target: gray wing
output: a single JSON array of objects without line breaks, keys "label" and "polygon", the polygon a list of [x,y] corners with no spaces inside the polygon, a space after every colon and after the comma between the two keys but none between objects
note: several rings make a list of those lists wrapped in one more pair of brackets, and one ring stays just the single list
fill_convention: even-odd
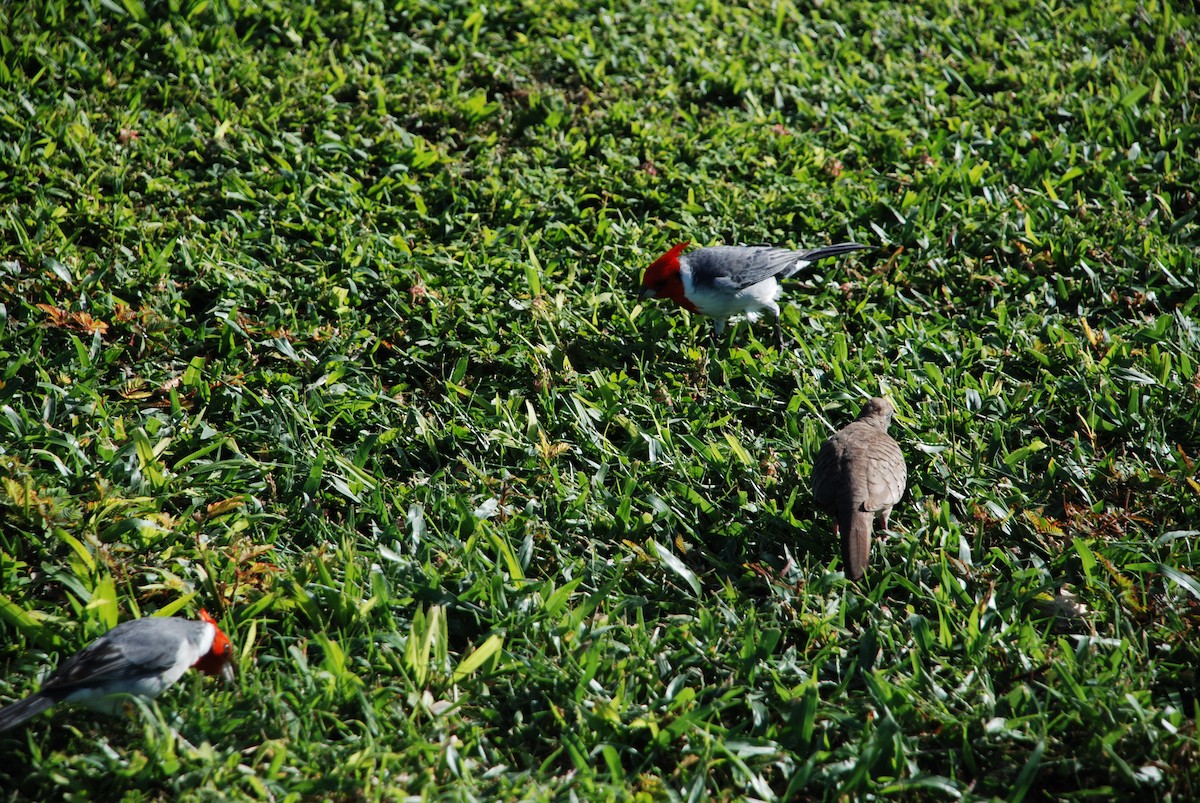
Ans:
[{"label": "gray wing", "polygon": [[807,264],[821,259],[840,255],[869,247],[856,243],[843,243],[806,250],[797,250],[765,246],[717,246],[697,249],[686,256],[695,284],[735,292],[772,277],[785,278],[792,275]]},{"label": "gray wing", "polygon": [[745,247],[729,246],[716,246],[697,250],[686,255],[696,286],[708,286],[723,290],[735,292],[777,275],[789,275],[795,267],[795,263],[802,258],[800,252],[766,246]]},{"label": "gray wing", "polygon": [[150,617],[128,621],[119,625],[64,662],[43,684],[42,692],[60,696],[79,688],[86,688],[113,681],[139,678],[168,671],[177,661],[179,645],[183,639],[198,640],[204,631],[205,623],[179,618]]}]

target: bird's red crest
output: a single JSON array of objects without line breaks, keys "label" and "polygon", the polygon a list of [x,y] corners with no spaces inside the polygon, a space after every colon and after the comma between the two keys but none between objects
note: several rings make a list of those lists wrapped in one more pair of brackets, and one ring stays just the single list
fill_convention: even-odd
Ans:
[{"label": "bird's red crest", "polygon": [[645,271],[642,282],[643,288],[656,288],[661,286],[671,277],[679,273],[679,257],[690,244],[689,240],[678,244],[654,261]]},{"label": "bird's red crest", "polygon": [[232,645],[229,639],[217,625],[216,621],[206,610],[202,609],[199,612],[199,618],[203,621],[213,625],[215,631],[211,647],[194,665],[196,669],[207,674],[214,675],[222,674],[225,670],[225,666],[232,657]]}]

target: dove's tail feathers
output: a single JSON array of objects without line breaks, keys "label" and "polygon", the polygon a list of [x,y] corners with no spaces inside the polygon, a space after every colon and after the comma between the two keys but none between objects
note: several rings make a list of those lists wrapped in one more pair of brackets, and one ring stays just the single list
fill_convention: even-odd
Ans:
[{"label": "dove's tail feathers", "polygon": [[846,574],[852,580],[856,581],[862,578],[868,566],[872,532],[872,513],[854,510],[843,516],[839,516],[839,528],[841,535],[842,556]]}]

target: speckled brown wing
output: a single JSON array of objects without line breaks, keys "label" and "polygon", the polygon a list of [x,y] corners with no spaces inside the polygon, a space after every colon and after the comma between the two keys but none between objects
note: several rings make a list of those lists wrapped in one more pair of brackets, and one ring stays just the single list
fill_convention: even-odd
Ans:
[{"label": "speckled brown wing", "polygon": [[876,514],[882,527],[886,530],[891,510],[898,503],[906,488],[907,470],[903,456],[897,442],[885,432],[876,431],[874,435],[869,435],[866,444],[865,456],[868,461],[868,494],[863,503],[863,510]]}]

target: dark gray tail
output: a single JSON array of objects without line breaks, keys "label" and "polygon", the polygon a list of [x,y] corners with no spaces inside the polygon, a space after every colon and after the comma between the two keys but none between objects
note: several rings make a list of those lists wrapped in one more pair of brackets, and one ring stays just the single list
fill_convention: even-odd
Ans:
[{"label": "dark gray tail", "polygon": [[52,706],[55,701],[49,697],[41,694],[35,694],[0,710],[0,732],[15,727]]},{"label": "dark gray tail", "polygon": [[802,259],[809,262],[814,262],[821,259],[839,256],[859,250],[864,250],[872,248],[871,246],[855,243],[840,243],[832,245],[820,247],[803,251]]}]

